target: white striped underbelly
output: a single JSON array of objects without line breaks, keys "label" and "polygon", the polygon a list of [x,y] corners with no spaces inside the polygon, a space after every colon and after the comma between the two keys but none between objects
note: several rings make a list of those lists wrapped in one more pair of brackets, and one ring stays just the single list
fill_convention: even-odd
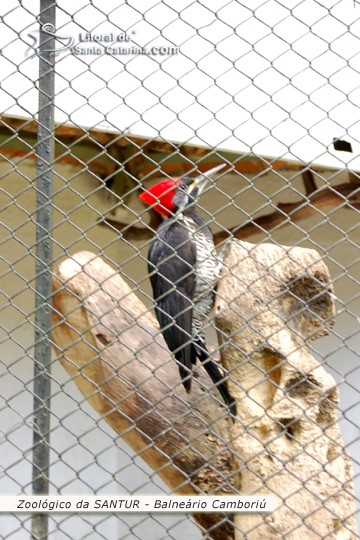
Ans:
[{"label": "white striped underbelly", "polygon": [[209,312],[213,306],[215,294],[214,291],[217,279],[217,271],[219,263],[216,253],[213,241],[200,230],[198,230],[196,224],[190,219],[183,217],[181,220],[190,234],[191,239],[196,243],[196,264],[195,268],[196,280],[196,286],[194,299],[193,328],[193,333],[202,333],[202,320]]}]

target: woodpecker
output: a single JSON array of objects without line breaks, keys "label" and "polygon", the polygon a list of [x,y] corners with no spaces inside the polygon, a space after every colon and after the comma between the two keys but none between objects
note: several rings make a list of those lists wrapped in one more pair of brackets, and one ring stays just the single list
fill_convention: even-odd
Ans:
[{"label": "woodpecker", "polygon": [[[220,262],[216,254],[212,232],[196,209],[196,201],[204,189],[208,178],[226,165],[223,164],[196,178],[184,178],[176,183],[172,180],[162,182],[162,188],[158,185],[151,189],[154,203],[163,214],[174,214],[161,224],[150,247],[148,257],[148,267],[155,303],[155,312],[168,347],[178,361],[180,374],[187,393],[191,391],[191,369],[197,358],[202,362],[206,370],[222,396],[232,415],[236,415],[235,405],[216,363],[212,360],[206,347],[205,336],[202,322],[213,306],[215,294],[214,290],[218,277]],[[151,204],[149,192],[140,196],[141,200]],[[165,191],[165,196],[161,196],[161,188]]]}]

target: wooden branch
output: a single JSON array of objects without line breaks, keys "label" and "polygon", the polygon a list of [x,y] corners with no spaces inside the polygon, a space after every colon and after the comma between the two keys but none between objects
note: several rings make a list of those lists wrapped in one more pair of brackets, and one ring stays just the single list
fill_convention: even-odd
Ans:
[{"label": "wooden branch", "polygon": [[306,169],[302,174],[302,176],[305,188],[306,195],[308,196],[310,195],[317,190],[316,184],[314,178],[312,171],[310,169]]},{"label": "wooden branch", "polygon": [[[356,209],[360,209],[360,188],[359,184],[351,183],[344,183],[337,186],[324,188],[317,191],[306,200],[295,203],[280,203],[274,212],[255,219],[251,222],[239,227],[234,228],[230,230],[234,238],[241,240],[247,239],[265,231],[270,231],[281,226],[285,226],[305,219],[317,214],[319,210],[323,212],[326,210],[343,206],[345,208]],[[214,235],[215,245],[229,238],[228,231],[222,231]]]},{"label": "wooden branch", "polygon": [[[194,379],[192,395],[188,396],[182,386],[176,363],[171,357],[154,318],[117,273],[103,261],[90,252],[81,252],[60,264],[55,273],[53,284],[53,342],[60,361],[91,405],[134,450],[166,483],[175,493],[187,495],[202,493],[232,494],[233,475],[230,463],[228,414],[216,389],[209,391],[213,386],[202,367],[198,369],[199,378]],[[195,514],[195,518],[204,529],[210,530],[213,540],[233,540],[234,534],[229,516],[208,514]]]}]

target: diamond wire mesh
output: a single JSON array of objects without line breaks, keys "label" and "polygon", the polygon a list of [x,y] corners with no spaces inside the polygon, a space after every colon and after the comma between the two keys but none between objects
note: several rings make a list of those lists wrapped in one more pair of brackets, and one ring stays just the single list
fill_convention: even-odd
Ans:
[{"label": "diamond wire mesh", "polygon": [[[228,167],[203,195],[198,205],[220,245],[225,242],[230,229],[239,240],[315,248],[329,267],[335,289],[338,322],[326,339],[309,344],[312,354],[338,381],[341,398],[337,416],[343,439],[352,458],[357,500],[359,491],[358,306],[359,302],[358,203],[358,128],[359,104],[358,5],[351,2],[209,2],[121,2],[84,2],[73,5],[66,0],[56,2],[56,47],[65,46],[70,35],[81,48],[104,48],[104,42],[80,42],[80,33],[130,35],[132,45],[149,49],[149,54],[92,54],[63,52],[55,57],[54,111],[56,120],[53,205],[54,221],[50,232],[53,244],[52,269],[65,259],[84,249],[102,257],[126,281],[150,311],[153,305],[146,267],[147,251],[161,218],[138,201],[139,193],[163,178],[197,173],[223,161]],[[33,394],[35,259],[37,126],[39,77],[36,58],[28,58],[34,51],[39,10],[36,3],[12,1],[2,7],[1,103],[1,195],[2,217],[1,261],[2,319],[1,493],[31,493],[32,437],[34,423],[32,406]],[[75,386],[77,373],[68,374],[57,362],[71,347],[53,355],[51,379],[49,493],[149,493],[170,491],[164,481],[142,459],[143,451],[134,452],[107,423]],[[190,516],[101,514],[91,515],[49,515],[49,538],[166,538],[201,537],[201,532]],[[32,533],[30,516],[1,516],[1,539],[28,539]],[[205,322],[208,345],[218,354],[213,315]],[[208,419],[210,436],[221,441],[222,448],[236,456],[232,440],[226,442]],[[232,486],[236,475],[254,469],[246,463],[223,479],[224,486]],[[123,338],[95,314],[91,324],[95,328],[100,321],[114,342]],[[336,151],[332,139],[345,139],[352,144],[353,153]],[[267,519],[273,533],[290,539],[300,528],[299,524],[285,533]],[[86,333],[73,327],[76,343],[87,342]],[[179,48],[155,55],[154,46]],[[108,342],[102,348],[94,350],[95,359],[102,358]],[[171,383],[176,392],[182,392],[179,377]],[[149,447],[157,447],[158,441],[145,435]],[[196,448],[197,434],[184,445]],[[271,379],[271,370],[263,373],[263,381]],[[155,370],[148,378],[162,380]],[[340,527],[341,519],[334,517],[334,527]],[[203,455],[206,466],[213,460]],[[291,507],[287,497],[282,504]],[[303,454],[311,451],[304,445]]]}]

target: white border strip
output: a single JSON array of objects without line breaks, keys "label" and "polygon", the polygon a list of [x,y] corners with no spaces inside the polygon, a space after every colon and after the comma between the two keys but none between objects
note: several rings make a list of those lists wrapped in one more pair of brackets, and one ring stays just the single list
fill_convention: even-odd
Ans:
[{"label": "white border strip", "polygon": [[97,496],[68,496],[64,495],[58,496],[31,496],[21,495],[19,496],[0,496],[0,512],[17,513],[29,512],[44,513],[101,512],[130,513],[151,513],[166,512],[175,513],[198,512],[204,513],[217,512],[237,513],[242,512],[258,512],[265,513],[274,511],[274,496],[181,496],[169,495],[161,496],[153,495],[125,496],[121,495]]}]

